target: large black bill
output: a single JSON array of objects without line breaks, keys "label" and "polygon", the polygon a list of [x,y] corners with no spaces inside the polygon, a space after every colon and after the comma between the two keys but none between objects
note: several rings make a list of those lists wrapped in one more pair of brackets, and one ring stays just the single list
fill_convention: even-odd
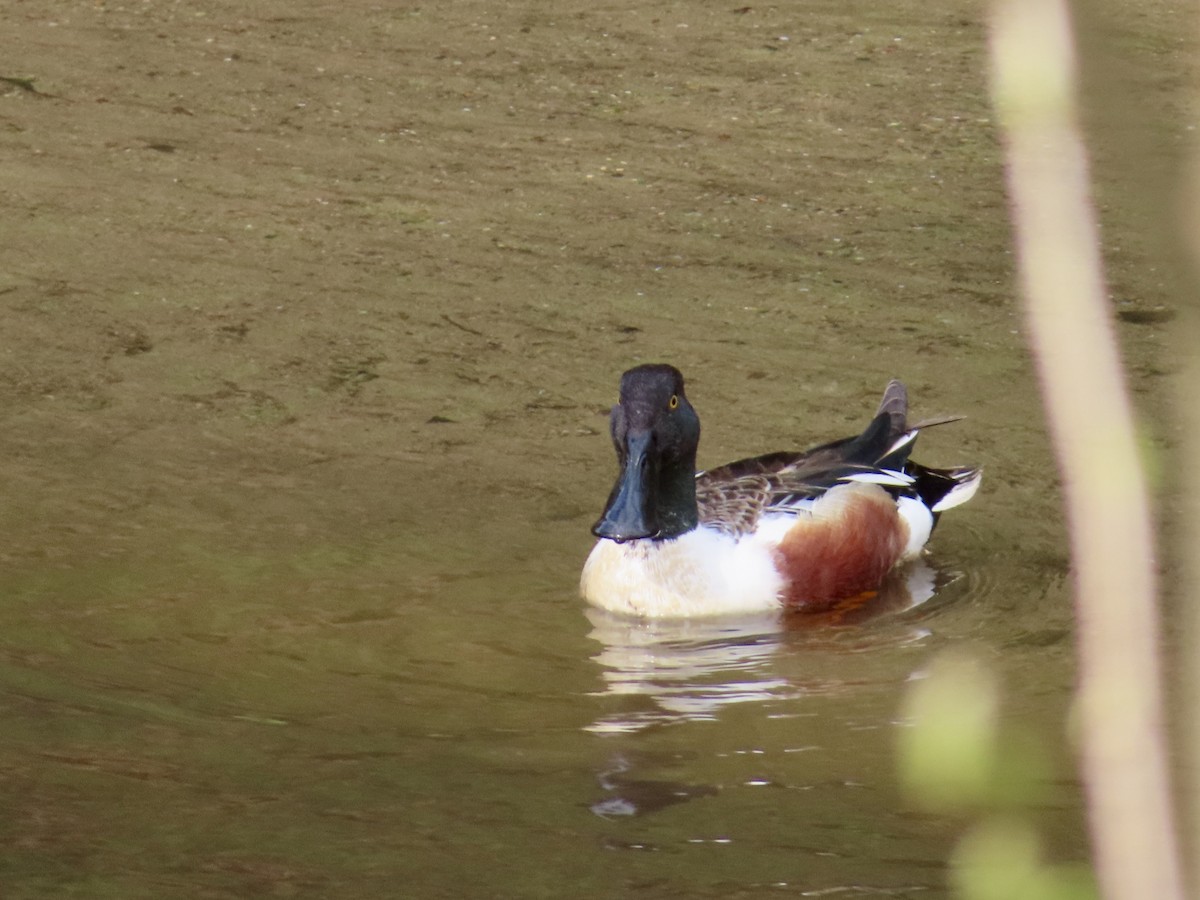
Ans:
[{"label": "large black bill", "polygon": [[603,514],[592,530],[596,536],[620,542],[655,536],[660,531],[655,506],[654,464],[648,454],[652,438],[651,431],[627,436],[625,463],[611,494]]}]

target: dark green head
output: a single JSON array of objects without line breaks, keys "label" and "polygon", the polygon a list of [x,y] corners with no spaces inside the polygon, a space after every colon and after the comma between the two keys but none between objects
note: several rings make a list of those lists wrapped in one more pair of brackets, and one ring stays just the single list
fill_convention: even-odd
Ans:
[{"label": "dark green head", "polygon": [[620,542],[644,538],[663,539],[675,537],[695,528],[698,520],[695,491],[695,460],[700,434],[699,418],[685,396],[682,374],[669,364],[647,364],[626,371],[621,378],[619,403],[612,409],[610,426],[621,470],[603,514],[592,530],[596,536]]}]

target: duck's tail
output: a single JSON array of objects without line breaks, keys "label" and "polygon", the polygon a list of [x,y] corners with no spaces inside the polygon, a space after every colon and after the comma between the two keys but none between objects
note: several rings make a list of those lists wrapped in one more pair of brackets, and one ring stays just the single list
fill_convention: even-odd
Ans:
[{"label": "duck's tail", "polygon": [[893,378],[886,387],[875,417],[882,415],[887,415],[889,420],[889,434],[894,439],[908,430],[906,423],[908,400],[906,387],[903,383]]},{"label": "duck's tail", "polygon": [[893,442],[884,456],[885,460],[902,465],[906,473],[915,479],[913,488],[924,504],[936,515],[970,500],[978,490],[982,476],[982,467],[968,466],[939,469],[927,467],[908,459],[908,453],[920,430],[960,420],[964,416],[954,415],[929,418],[911,425],[907,423],[907,390],[902,382],[892,379],[886,387],[873,423],[878,427],[880,416],[887,416],[889,436]]},{"label": "duck's tail", "polygon": [[909,461],[905,469],[907,473],[915,478],[913,487],[920,499],[935,515],[965,503],[973,497],[980,486],[982,475],[982,467],[965,466],[941,469],[927,467],[915,462]]}]

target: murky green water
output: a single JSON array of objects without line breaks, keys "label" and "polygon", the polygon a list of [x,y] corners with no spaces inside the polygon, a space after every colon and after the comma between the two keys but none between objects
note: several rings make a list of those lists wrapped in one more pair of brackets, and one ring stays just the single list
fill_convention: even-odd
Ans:
[{"label": "murky green water", "polygon": [[[637,626],[582,609],[573,589],[586,531],[546,525],[510,543],[491,529],[427,533],[423,541],[482,541],[478,552],[461,546],[436,563],[410,542],[369,542],[351,554],[192,562],[161,556],[134,566],[72,562],[52,572],[4,580],[3,742],[5,879],[9,896],[404,896],[425,897],[636,896],[938,895],[959,824],[919,814],[897,794],[893,748],[901,690],[937,648],[972,640],[1009,675],[1011,716],[1041,722],[1051,739],[1066,702],[1069,673],[1061,579],[1015,574],[1009,562],[977,563],[981,514],[947,531],[938,563],[957,578],[926,607],[852,626],[788,628],[776,620]],[[1049,785],[1037,820],[1068,859],[1083,854],[1077,794],[1070,785]],[[513,512],[479,503],[483,521]]]},{"label": "murky green water", "polygon": [[[1005,732],[1033,734],[1050,762],[1029,813],[1054,861],[1086,858],[1082,805],[1063,738],[1072,678],[1066,553],[1053,473],[1013,292],[1000,164],[983,82],[983,34],[978,17],[917,4],[750,7],[457,3],[443,8],[292,4],[74,4],[20,3],[11,75],[36,81],[0,93],[7,153],[0,180],[9,228],[0,248],[0,897],[944,897],[947,860],[966,823],[927,814],[899,789],[894,751],[904,688],[942,647],[970,646],[1003,678]],[[929,604],[853,622],[634,626],[585,610],[576,578],[615,467],[603,419],[623,367],[652,359],[679,365],[704,423],[701,466],[841,436],[863,424],[888,376],[908,381],[916,417],[963,411],[970,419],[923,436],[918,457],[929,464],[984,463],[985,489],[938,529],[930,562],[943,587]],[[1165,299],[1151,231],[1120,202],[1119,152],[1101,165],[1117,302],[1152,309]],[[1161,137],[1178,140],[1176,12],[1145,2],[1133,59]],[[1137,394],[1152,417],[1161,409],[1166,316],[1121,323]]]}]

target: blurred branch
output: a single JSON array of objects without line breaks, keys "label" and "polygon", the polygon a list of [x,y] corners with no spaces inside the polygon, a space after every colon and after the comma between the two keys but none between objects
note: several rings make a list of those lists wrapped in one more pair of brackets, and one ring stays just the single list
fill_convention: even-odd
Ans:
[{"label": "blurred branch", "polygon": [[[1200,543],[1200,385],[1200,307],[1194,301],[1181,315],[1180,344],[1186,359],[1181,382],[1177,387],[1177,407],[1184,432],[1180,466],[1184,491],[1183,524],[1179,535],[1178,558],[1184,561],[1185,589],[1183,594],[1186,608],[1191,610],[1190,621],[1186,621],[1181,654],[1184,680],[1180,706],[1192,713],[1183,722],[1187,731],[1183,736],[1190,753],[1183,768],[1191,778],[1186,795],[1189,802],[1187,858],[1191,860],[1191,884],[1200,890],[1200,713],[1200,625],[1200,556],[1196,551]],[[1191,253],[1194,274],[1190,283],[1194,292],[1200,285],[1200,143],[1193,147],[1183,203],[1184,235]]]},{"label": "blurred branch", "polygon": [[1107,305],[1094,218],[1089,195],[1087,162],[1077,122],[1074,48],[1066,0],[995,0],[991,22],[993,95],[1006,139],[1009,187],[1028,325],[1055,448],[1063,478],[1074,565],[1079,662],[1078,707],[1080,713],[1082,762],[1098,878],[1104,895],[1112,900],[1182,900],[1184,895],[1169,793],[1163,724],[1153,544],[1146,487],[1135,443],[1133,421]]}]

